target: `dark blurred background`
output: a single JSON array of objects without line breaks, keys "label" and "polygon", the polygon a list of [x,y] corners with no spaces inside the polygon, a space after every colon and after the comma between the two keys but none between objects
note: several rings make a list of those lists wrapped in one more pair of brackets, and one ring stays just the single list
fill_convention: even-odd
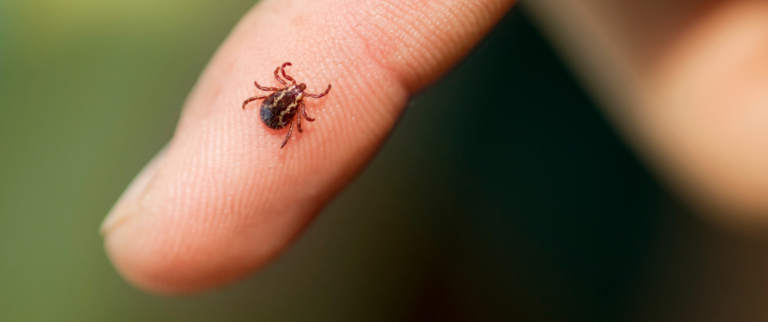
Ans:
[{"label": "dark blurred background", "polygon": [[0,3],[0,321],[758,321],[766,319],[766,246],[717,231],[688,211],[658,183],[617,136],[590,99],[520,8],[515,8],[463,62],[435,85],[413,99],[387,144],[363,174],[323,212],[293,248],[268,267],[242,283],[217,292],[184,298],[163,298],[139,292],[120,278],[106,258],[97,230],[101,220],[136,173],[170,139],[183,101],[213,52],[254,1],[37,1],[5,0]]}]

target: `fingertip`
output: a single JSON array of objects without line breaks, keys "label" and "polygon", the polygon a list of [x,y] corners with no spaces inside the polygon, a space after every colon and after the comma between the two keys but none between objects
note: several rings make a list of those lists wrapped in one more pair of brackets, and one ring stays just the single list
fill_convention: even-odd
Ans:
[{"label": "fingertip", "polygon": [[140,211],[137,207],[139,207],[142,198],[145,194],[153,179],[157,171],[159,163],[165,155],[168,149],[168,145],[165,145],[147,164],[134,179],[107,215],[103,221],[99,228],[99,233],[104,239],[115,229],[133,216],[133,214]]},{"label": "fingertip", "polygon": [[[263,254],[246,254],[228,251],[227,245],[222,245],[215,242],[208,243],[211,239],[201,236],[202,240],[177,236],[161,237],[169,234],[157,233],[151,224],[140,219],[127,222],[105,238],[105,249],[120,275],[136,287],[151,293],[167,295],[180,295],[197,293],[231,283],[256,268],[258,264],[266,262],[276,251]],[[173,240],[183,240],[183,246]]]}]

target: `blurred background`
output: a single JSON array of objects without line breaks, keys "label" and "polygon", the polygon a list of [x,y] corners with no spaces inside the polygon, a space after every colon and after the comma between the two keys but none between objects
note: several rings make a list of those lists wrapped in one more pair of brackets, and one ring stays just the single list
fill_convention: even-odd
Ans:
[{"label": "blurred background", "polygon": [[[254,1],[180,1],[0,0],[0,321],[758,321],[768,319],[765,245],[718,231],[698,218],[654,179],[614,131],[520,6],[511,11],[471,55],[437,84],[414,98],[388,142],[364,173],[327,208],[290,250],[262,271],[239,284],[212,293],[182,298],[158,297],[140,292],[123,281],[106,258],[97,227],[137,171],[170,139],[184,100],[210,56]],[[506,94],[477,97],[471,93],[481,90]],[[478,114],[478,107],[493,107],[494,115]]]}]

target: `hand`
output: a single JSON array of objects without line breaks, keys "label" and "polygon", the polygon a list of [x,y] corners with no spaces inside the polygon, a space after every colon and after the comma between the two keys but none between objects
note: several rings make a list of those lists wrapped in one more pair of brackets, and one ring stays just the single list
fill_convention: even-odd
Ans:
[{"label": "hand", "polygon": [[[410,96],[438,78],[461,59],[493,26],[513,4],[512,0],[444,1],[360,1],[302,0],[292,2],[265,0],[246,15],[214,57],[188,99],[173,139],[136,178],[105,220],[102,229],[108,254],[125,278],[144,289],[164,293],[187,293],[208,289],[231,282],[255,270],[284,250],[326,203],[362,169],[382,143],[398,118]],[[284,62],[293,62],[288,72],[299,82],[306,83],[308,93],[321,93],[329,83],[334,87],[325,98],[307,101],[310,116],[317,122],[303,124],[304,133],[295,133],[284,149],[279,148],[287,130],[270,130],[259,121],[258,107],[244,110],[240,107],[246,98],[264,93],[253,86],[254,80],[267,87],[278,86],[271,72]]]},{"label": "hand", "polygon": [[734,230],[763,235],[768,224],[768,3],[761,1],[642,1],[541,0],[527,3],[573,61],[573,65],[593,90],[618,128],[669,185],[699,211],[720,224]]}]

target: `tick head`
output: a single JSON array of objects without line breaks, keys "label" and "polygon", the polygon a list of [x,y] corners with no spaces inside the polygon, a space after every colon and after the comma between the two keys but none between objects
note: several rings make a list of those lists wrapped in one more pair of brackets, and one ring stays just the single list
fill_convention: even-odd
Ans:
[{"label": "tick head", "polygon": [[304,83],[300,83],[298,86],[298,88],[302,91],[304,91],[306,89],[306,85]]}]

